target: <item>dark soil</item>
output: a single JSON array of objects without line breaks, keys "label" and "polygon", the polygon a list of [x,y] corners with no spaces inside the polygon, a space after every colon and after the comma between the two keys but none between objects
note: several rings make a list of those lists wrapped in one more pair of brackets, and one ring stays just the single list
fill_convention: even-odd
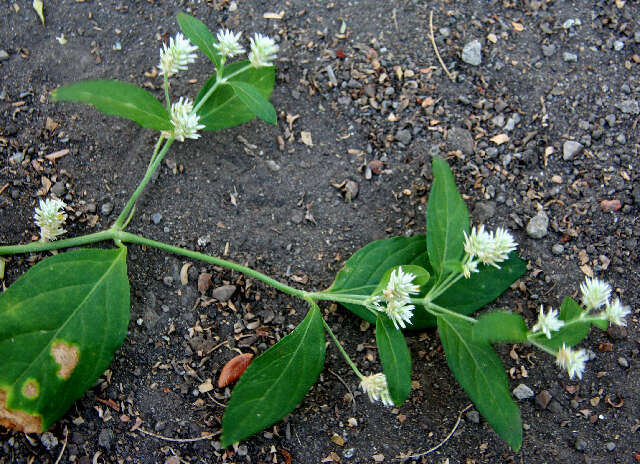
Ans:
[{"label": "dark soil", "polygon": [[[32,220],[34,207],[48,185],[71,207],[68,237],[108,228],[143,175],[155,135],[127,121],[104,116],[85,106],[50,103],[49,92],[62,84],[88,78],[113,78],[138,83],[161,95],[161,78],[151,76],[163,38],[178,32],[175,13],[185,9],[210,26],[274,35],[281,45],[273,103],[280,115],[277,127],[257,121],[174,146],[140,205],[130,231],[248,264],[279,279],[310,289],[326,289],[344,260],[374,238],[423,233],[432,155],[446,156],[475,221],[513,230],[530,271],[493,305],[520,311],[531,326],[541,304],[557,307],[565,296],[576,295],[580,282],[590,273],[610,282],[633,311],[626,328],[592,333],[582,345],[595,353],[581,381],[570,381],[548,356],[528,346],[505,346],[499,349],[513,388],[525,383],[537,397],[518,401],[525,426],[523,448],[515,454],[473,411],[464,413],[457,431],[440,449],[416,461],[444,463],[549,462],[628,463],[640,461],[639,334],[640,283],[638,250],[640,198],[638,108],[640,97],[640,3],[629,0],[521,1],[256,1],[45,1],[46,26],[42,26],[28,1],[7,1],[0,9],[0,49],[9,55],[0,62],[1,243],[29,243],[38,232]],[[282,422],[225,452],[215,439],[187,442],[166,441],[141,433],[140,429],[166,437],[191,438],[217,431],[230,390],[197,391],[237,352],[261,352],[296,325],[307,311],[304,304],[234,273],[192,262],[189,285],[181,286],[179,273],[185,261],[158,250],[129,247],[132,310],[129,334],[104,377],[43,437],[0,431],[0,462],[54,463],[65,447],[60,462],[166,463],[233,462],[387,462],[434,447],[446,437],[469,400],[450,374],[435,330],[410,333],[414,388],[406,405],[391,409],[370,403],[334,347],[328,347],[325,371],[301,405]],[[324,305],[325,317],[365,373],[379,371],[373,328],[340,307]],[[230,282],[239,288],[229,302],[203,305],[195,286],[200,271],[212,272],[215,286]],[[212,70],[204,56],[174,83],[174,95],[193,95]],[[9,285],[41,255],[10,258],[4,283]],[[482,63],[476,67],[461,60],[463,46],[476,38],[482,43]],[[546,236],[533,239],[525,228],[540,210],[550,219]],[[443,72],[429,40],[429,14],[433,11],[437,47],[455,82]],[[347,180],[357,183],[358,194],[349,203],[338,186]],[[563,152],[565,141],[578,141],[584,148],[572,156]],[[71,151],[53,164],[43,156],[64,149]],[[384,167],[369,177],[367,164],[378,159]],[[301,143],[301,131],[311,132],[313,147]],[[491,138],[506,133],[509,140],[498,146]],[[266,12],[283,13],[282,20],[263,18]]]}]

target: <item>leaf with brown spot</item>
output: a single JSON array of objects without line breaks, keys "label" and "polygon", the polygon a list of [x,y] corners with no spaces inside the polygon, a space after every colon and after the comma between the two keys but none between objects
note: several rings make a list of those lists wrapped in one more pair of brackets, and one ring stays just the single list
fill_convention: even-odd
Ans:
[{"label": "leaf with brown spot", "polygon": [[244,353],[233,358],[225,364],[219,376],[218,383],[219,388],[223,388],[237,380],[245,371],[253,359],[253,354],[249,353]]}]

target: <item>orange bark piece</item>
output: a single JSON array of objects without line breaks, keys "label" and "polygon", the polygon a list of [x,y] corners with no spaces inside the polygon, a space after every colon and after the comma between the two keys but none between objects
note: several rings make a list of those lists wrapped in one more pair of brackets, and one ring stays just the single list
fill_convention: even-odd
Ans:
[{"label": "orange bark piece", "polygon": [[242,375],[253,359],[253,354],[249,353],[244,353],[233,358],[225,364],[219,376],[218,383],[219,388],[223,388],[228,385],[234,382]]}]

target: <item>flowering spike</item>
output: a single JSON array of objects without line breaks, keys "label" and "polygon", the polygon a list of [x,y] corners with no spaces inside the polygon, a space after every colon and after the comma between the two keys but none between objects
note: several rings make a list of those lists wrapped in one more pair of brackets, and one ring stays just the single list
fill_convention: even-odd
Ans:
[{"label": "flowering spike", "polygon": [[579,286],[582,294],[582,301],[587,311],[594,309],[597,309],[606,304],[610,297],[611,293],[611,288],[609,284],[597,278],[589,279],[591,278],[586,278],[584,282]]},{"label": "flowering spike", "polygon": [[625,317],[630,314],[631,310],[629,306],[622,305],[619,298],[616,298],[613,303],[609,302],[607,303],[603,314],[605,318],[609,321],[611,325],[615,325],[626,326],[627,324]]},{"label": "flowering spike", "polygon": [[571,380],[575,376],[581,379],[585,368],[585,362],[589,359],[584,349],[574,350],[568,347],[563,342],[563,345],[558,352],[556,356],[556,364],[567,371]]},{"label": "flowering spike", "polygon": [[362,378],[360,385],[364,392],[367,393],[371,402],[380,401],[386,406],[393,406],[393,405],[388,388],[386,377],[383,373],[378,373]]},{"label": "flowering spike", "polygon": [[273,65],[273,61],[276,59],[279,48],[273,39],[258,33],[255,33],[254,37],[250,39],[251,46],[251,50],[249,54],[249,60],[255,68],[264,67]]},{"label": "flowering spike", "polygon": [[509,253],[513,251],[517,248],[517,244],[510,233],[506,230],[502,228],[498,228],[495,232],[489,232],[485,230],[484,225],[478,227],[474,227],[469,235],[464,231],[465,238],[464,249],[471,259],[477,257],[479,261],[486,265],[490,265],[500,269],[499,263],[505,261],[508,257]]},{"label": "flowering spike", "polygon": [[185,39],[181,33],[177,33],[175,38],[170,38],[169,45],[164,44],[160,52],[159,74],[170,77],[182,70],[186,70],[189,63],[194,63],[197,56],[193,51],[197,50],[197,46],[192,45],[189,39]]},{"label": "flowering spike", "polygon": [[540,308],[540,312],[537,323],[532,328],[533,333],[540,331],[544,333],[548,339],[551,339],[551,332],[557,331],[566,324],[564,321],[558,319],[558,310],[549,309],[548,313],[545,314],[543,305]]},{"label": "flowering spike", "polygon": [[419,286],[412,283],[416,276],[411,273],[404,273],[401,266],[392,271],[388,282],[381,295],[377,295],[370,300],[370,304],[375,310],[386,313],[397,329],[402,328],[406,328],[406,323],[410,323],[415,306],[410,303],[410,295],[415,294],[419,292]]},{"label": "flowering spike", "polygon": [[56,199],[39,200],[39,208],[36,207],[34,216],[35,222],[40,228],[41,241],[45,242],[55,240],[60,235],[64,234],[67,231],[61,227],[68,217],[64,211],[66,205],[63,201]]},{"label": "flowering spike", "polygon": [[190,99],[181,97],[178,102],[173,103],[171,106],[171,123],[174,127],[173,131],[163,131],[163,135],[168,138],[172,136],[177,140],[183,142],[185,138],[196,139],[200,138],[199,130],[200,130],[206,127],[199,123],[199,117],[193,110],[193,104]]},{"label": "flowering spike", "polygon": [[463,273],[465,278],[470,278],[471,274],[476,272],[480,272],[478,270],[478,261],[473,259],[469,259],[468,261],[463,264]]},{"label": "flowering spike", "polygon": [[233,57],[244,53],[244,49],[239,42],[242,32],[235,34],[230,30],[224,29],[217,33],[217,37],[218,43],[214,43],[213,47],[217,49],[223,57]]}]

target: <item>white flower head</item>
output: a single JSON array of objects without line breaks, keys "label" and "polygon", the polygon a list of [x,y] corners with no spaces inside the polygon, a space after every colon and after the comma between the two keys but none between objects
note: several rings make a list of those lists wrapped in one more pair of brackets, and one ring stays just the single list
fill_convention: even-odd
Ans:
[{"label": "white flower head", "polygon": [[611,287],[608,283],[596,278],[591,279],[587,277],[584,282],[579,286],[582,294],[582,301],[587,311],[594,309],[597,309],[606,304],[610,297],[611,293]]},{"label": "white flower head", "polygon": [[545,314],[543,305],[542,307],[541,305],[537,323],[532,328],[533,334],[540,331],[544,333],[548,339],[551,339],[551,332],[557,331],[566,324],[566,323],[558,318],[558,311],[551,309]]},{"label": "white flower head", "polygon": [[484,225],[477,227],[473,227],[469,236],[464,231],[465,239],[464,248],[471,258],[477,257],[479,261],[486,265],[490,265],[500,269],[499,263],[505,261],[508,257],[509,253],[513,251],[517,248],[517,244],[511,234],[506,230],[502,228],[498,228],[495,232],[489,232],[485,230]]},{"label": "white flower head", "polygon": [[463,264],[463,273],[465,278],[470,278],[471,274],[476,272],[480,272],[478,270],[478,265],[479,261],[473,259],[469,259],[468,261]]},{"label": "white flower head", "polygon": [[56,199],[39,200],[39,207],[36,207],[34,216],[35,222],[40,228],[41,241],[45,242],[55,240],[58,236],[63,234],[67,231],[61,227],[68,217],[64,211],[66,206],[63,201]]},{"label": "white flower head", "polygon": [[406,323],[410,324],[410,321],[413,315],[414,305],[410,304],[409,299],[395,299],[387,302],[386,306],[383,310],[391,320],[396,328],[397,329],[402,328],[402,329],[406,328]]},{"label": "white flower head", "polygon": [[194,52],[198,47],[191,44],[190,40],[184,37],[181,33],[177,33],[175,38],[170,38],[169,45],[164,44],[160,52],[159,74],[170,77],[182,70],[186,70],[189,63],[194,63],[197,56]]},{"label": "white flower head", "polygon": [[254,37],[250,39],[251,46],[251,50],[249,54],[249,60],[255,68],[264,67],[273,65],[273,62],[276,58],[279,47],[273,39],[258,33],[255,33]]},{"label": "white flower head", "polygon": [[244,53],[244,49],[239,42],[242,32],[235,34],[230,30],[224,29],[217,32],[217,37],[218,43],[213,42],[213,47],[217,49],[223,57],[233,57]]},{"label": "white flower head", "polygon": [[162,131],[163,135],[168,138],[172,136],[177,140],[183,142],[185,138],[196,139],[200,138],[199,130],[206,127],[199,123],[199,116],[193,110],[193,104],[190,99],[181,97],[178,102],[171,104],[171,123],[174,127],[172,131]]},{"label": "white flower head", "polygon": [[388,301],[395,299],[404,299],[408,298],[410,294],[415,294],[419,292],[419,286],[412,283],[416,276],[411,273],[404,273],[401,266],[392,271],[387,285],[383,291],[384,298]]},{"label": "white flower head", "polygon": [[360,386],[366,394],[367,393],[371,402],[380,401],[386,406],[393,406],[393,405],[388,388],[386,377],[383,373],[379,373],[365,377],[361,380]]},{"label": "white flower head", "polygon": [[617,325],[626,326],[627,324],[625,317],[632,312],[629,306],[622,305],[619,298],[616,298],[613,303],[609,302],[607,303],[604,311],[604,315],[609,322],[613,325]]},{"label": "white flower head", "polygon": [[567,347],[564,343],[556,355],[556,364],[567,371],[571,380],[575,376],[581,379],[585,368],[585,362],[589,359],[584,349],[573,350]]}]

